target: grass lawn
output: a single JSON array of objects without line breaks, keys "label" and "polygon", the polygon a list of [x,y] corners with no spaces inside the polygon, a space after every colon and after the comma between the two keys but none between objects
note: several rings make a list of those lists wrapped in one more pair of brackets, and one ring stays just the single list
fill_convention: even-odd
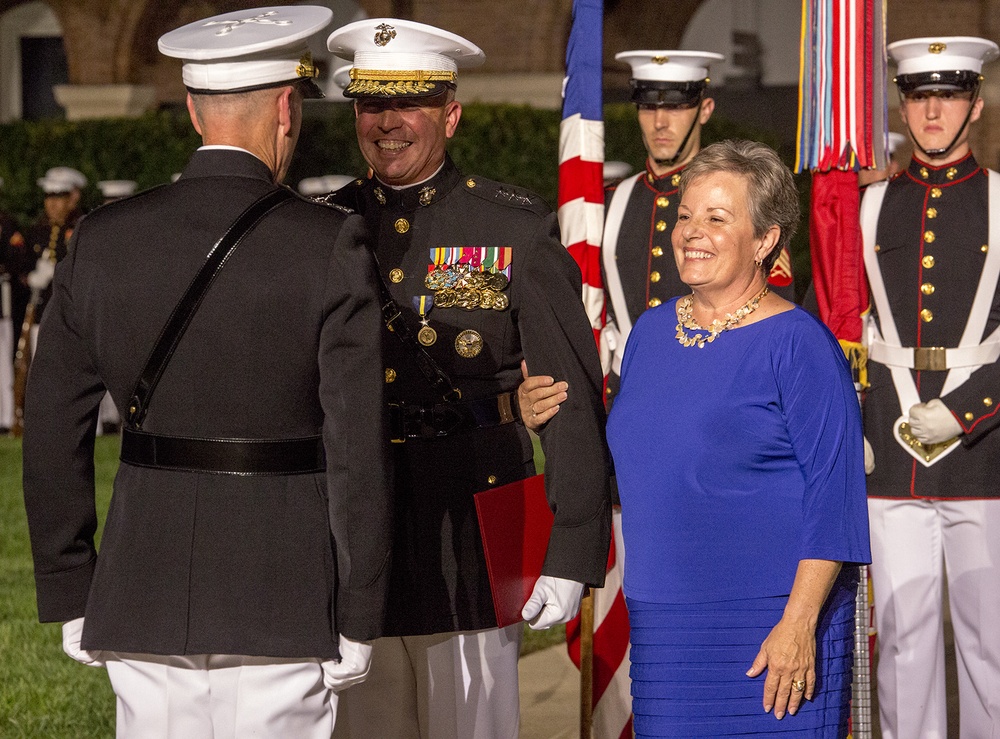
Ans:
[{"label": "grass lawn", "polygon": [[[0,601],[0,737],[36,737],[50,739],[87,739],[114,736],[114,699],[105,670],[86,667],[73,661],[62,652],[60,624],[38,624],[36,611],[31,557],[21,491],[21,453],[19,440],[0,437],[0,592],[4,593]],[[101,437],[97,444],[98,510],[103,514],[110,500],[112,479],[117,468],[118,438]]]},{"label": "grass lawn", "polygon": [[[0,600],[0,737],[35,737],[47,739],[86,739],[114,736],[114,698],[104,670],[86,667],[73,661],[62,653],[60,624],[38,624],[29,543],[21,489],[21,448],[19,440],[0,436],[0,592],[4,593]],[[111,496],[112,482],[118,463],[118,437],[98,437],[96,450],[97,506],[102,521]],[[565,629],[561,626],[537,633],[526,627],[522,655],[565,641]],[[536,441],[536,459],[541,460]]]}]

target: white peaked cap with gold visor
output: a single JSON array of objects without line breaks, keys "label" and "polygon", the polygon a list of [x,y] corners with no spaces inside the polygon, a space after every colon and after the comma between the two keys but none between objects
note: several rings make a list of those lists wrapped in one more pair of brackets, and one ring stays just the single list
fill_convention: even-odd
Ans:
[{"label": "white peaked cap with gold visor", "polygon": [[455,86],[459,69],[481,65],[486,56],[478,46],[460,36],[429,25],[394,18],[375,18],[355,22],[339,28],[330,35],[327,42],[328,50],[339,57],[351,60],[350,81],[343,93],[349,97],[410,97],[435,95]]},{"label": "white peaked cap with gold visor", "polygon": [[226,13],[188,24],[165,34],[158,40],[158,47],[163,55],[183,59],[182,75],[183,81],[189,92],[203,94],[235,93],[299,83],[305,97],[324,97],[314,80],[318,75],[307,44],[308,39],[328,26],[334,14],[328,7],[302,5],[298,6],[270,6]]}]

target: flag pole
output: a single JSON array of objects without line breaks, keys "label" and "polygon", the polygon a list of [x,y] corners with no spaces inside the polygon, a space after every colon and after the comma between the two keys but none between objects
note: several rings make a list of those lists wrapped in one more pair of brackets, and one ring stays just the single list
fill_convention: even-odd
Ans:
[{"label": "flag pole", "polygon": [[589,588],[581,603],[580,619],[580,739],[591,739],[592,735],[593,711],[593,649],[594,627],[594,611],[593,592]]}]

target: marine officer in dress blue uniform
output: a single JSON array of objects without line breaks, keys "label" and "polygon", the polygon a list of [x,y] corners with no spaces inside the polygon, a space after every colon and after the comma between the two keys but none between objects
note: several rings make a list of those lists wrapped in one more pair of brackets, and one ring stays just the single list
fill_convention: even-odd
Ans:
[{"label": "marine officer in dress blue uniform", "polygon": [[864,429],[874,451],[874,468],[868,479],[873,564],[872,575],[879,643],[878,686],[882,735],[888,739],[947,736],[943,630],[943,591],[946,577],[958,667],[960,722],[963,737],[1000,736],[1000,569],[1000,489],[996,481],[996,461],[1000,456],[1000,332],[1000,176],[977,163],[969,147],[969,132],[980,116],[985,102],[979,95],[983,63],[998,56],[995,42],[969,37],[928,37],[894,42],[887,48],[897,67],[900,113],[915,150],[909,167],[888,182],[868,185],[861,208],[865,263],[871,289],[872,308],[866,331],[869,388],[864,399]]},{"label": "marine officer in dress blue uniform", "polygon": [[522,623],[498,629],[474,503],[475,493],[533,476],[532,440],[517,419],[516,389],[523,357],[537,370],[571,378],[575,395],[541,437],[546,460],[546,492],[555,517],[543,570],[522,613],[535,629],[569,620],[577,612],[584,586],[603,583],[609,540],[610,512],[599,359],[582,303],[580,272],[559,241],[556,217],[536,194],[460,171],[446,153],[446,140],[456,134],[463,108],[455,98],[458,70],[483,62],[483,52],[470,41],[434,27],[381,17],[347,25],[330,35],[328,49],[353,63],[345,93],[354,98],[359,145],[374,174],[336,192],[331,200],[362,212],[370,228],[389,306],[385,377],[395,444],[396,536],[391,581],[389,635],[373,644],[372,682],[344,691],[338,736],[449,739],[517,737],[519,712],[517,666]]},{"label": "marine officer in dress blue uniform", "polygon": [[[286,173],[299,134],[303,98],[321,96],[306,42],[330,23],[331,10],[313,5],[235,11],[184,26],[159,38],[159,49],[181,60],[192,123],[204,140],[176,182],[100,207],[81,220],[55,277],[27,390],[24,445],[24,485],[40,620],[63,623],[63,650],[85,665],[106,665],[117,700],[118,737],[330,739],[338,689],[364,678],[371,650],[366,641],[382,634],[392,531],[387,434],[382,410],[381,319],[374,267],[362,218],[300,197],[278,184]],[[107,389],[125,419],[120,464],[99,552],[95,546],[93,455],[99,404]],[[185,316],[188,305],[196,309],[181,335],[166,327],[171,316]],[[227,254],[220,267],[206,257]]]}]

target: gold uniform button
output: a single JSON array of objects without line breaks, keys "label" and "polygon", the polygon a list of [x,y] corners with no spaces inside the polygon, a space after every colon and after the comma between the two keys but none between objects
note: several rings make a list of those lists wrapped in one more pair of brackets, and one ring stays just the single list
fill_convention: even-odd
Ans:
[{"label": "gold uniform button", "polygon": [[401,282],[404,278],[404,274],[402,270],[398,268],[393,268],[389,273],[389,278],[392,283],[397,283]]},{"label": "gold uniform button", "polygon": [[920,289],[923,294],[928,296],[934,293],[935,289],[934,285],[928,282],[929,283],[923,283],[920,287]]},{"label": "gold uniform button", "polygon": [[957,176],[958,170],[954,167],[950,167],[946,172],[947,179],[952,180]]},{"label": "gold uniform button", "polygon": [[392,368],[385,368],[385,383],[388,384],[394,382],[397,376],[396,371]]},{"label": "gold uniform button", "polygon": [[605,392],[608,396],[612,395],[612,388],[608,387]]},{"label": "gold uniform button", "polygon": [[980,247],[982,253],[987,253],[989,248],[987,244],[985,244]]},{"label": "gold uniform button", "polygon": [[876,253],[880,252],[880,245],[876,244],[874,248],[874,250]]},{"label": "gold uniform button", "polygon": [[668,198],[664,196],[659,196],[656,200],[657,207],[664,208],[668,207],[670,202]]},{"label": "gold uniform button", "polygon": [[969,412],[968,412],[964,414],[964,416],[965,420],[970,421],[974,420],[975,417],[973,413]]},{"label": "gold uniform button", "polygon": [[935,264],[935,258],[931,255],[925,255],[921,260],[921,266],[927,269],[933,268]]},{"label": "gold uniform button", "polygon": [[659,232],[664,232],[667,228],[667,224],[664,220],[660,220],[655,223],[655,229]]},{"label": "gold uniform button", "polygon": [[410,226],[409,222],[404,218],[400,218],[394,222],[394,226],[395,230],[400,234],[405,234],[409,230]]},{"label": "gold uniform button", "polygon": [[661,305],[661,300],[657,298],[653,298],[649,300],[648,305],[651,308]]},{"label": "gold uniform button", "polygon": [[476,181],[471,178],[466,181],[466,186],[470,188],[472,188],[476,187]]},{"label": "gold uniform button", "polygon": [[488,484],[492,485],[496,483],[498,478],[494,475],[489,475],[487,479]]},{"label": "gold uniform button", "polygon": [[933,243],[936,237],[933,231],[928,230],[924,232],[923,236],[923,240],[927,243]]},{"label": "gold uniform button", "polygon": [[661,257],[663,254],[663,250],[661,247],[657,246],[652,248],[651,252],[654,257]]},{"label": "gold uniform button", "polygon": [[933,320],[933,313],[930,309],[924,308],[919,313],[920,317],[924,322],[928,323]]},{"label": "gold uniform button", "polygon": [[988,407],[992,406],[993,402],[992,398],[988,397],[987,397],[983,399],[983,401],[984,405]]},{"label": "gold uniform button", "polygon": [[929,176],[929,172],[926,167],[921,167],[919,171],[920,176],[924,179],[927,179]]},{"label": "gold uniform button", "polygon": [[936,187],[931,189],[930,193],[930,197],[936,199],[942,197],[942,190]]},{"label": "gold uniform button", "polygon": [[932,219],[937,217],[937,212],[936,208],[931,207],[926,210],[926,214],[927,218]]},{"label": "gold uniform button", "polygon": [[655,283],[659,282],[661,278],[661,274],[657,271],[653,270],[650,274],[649,278],[651,283]]}]

